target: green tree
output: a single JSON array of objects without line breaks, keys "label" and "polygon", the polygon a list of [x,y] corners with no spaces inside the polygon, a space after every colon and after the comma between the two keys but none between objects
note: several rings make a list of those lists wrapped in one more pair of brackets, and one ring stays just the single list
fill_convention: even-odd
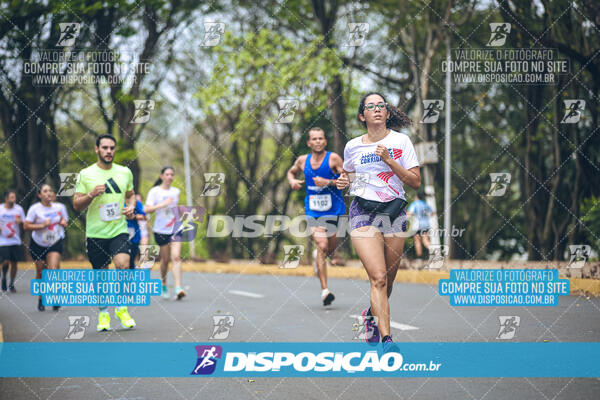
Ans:
[{"label": "green tree", "polygon": [[[302,45],[269,30],[264,29],[238,38],[228,33],[222,45],[214,49],[218,61],[208,84],[197,92],[198,106],[205,112],[205,119],[199,123],[197,130],[214,149],[213,153],[215,170],[226,171],[224,200],[212,212],[220,211],[228,215],[285,214],[290,200],[291,191],[287,186],[285,175],[302,146],[306,129],[314,116],[321,112],[326,100],[326,93],[322,85],[340,65],[339,61],[331,52],[318,48],[318,41],[307,45]],[[253,239],[237,239],[227,238],[228,248],[232,257],[263,257],[271,240],[263,238]],[[279,113],[277,99],[298,99],[299,105],[291,124],[281,124],[275,123]]]}]

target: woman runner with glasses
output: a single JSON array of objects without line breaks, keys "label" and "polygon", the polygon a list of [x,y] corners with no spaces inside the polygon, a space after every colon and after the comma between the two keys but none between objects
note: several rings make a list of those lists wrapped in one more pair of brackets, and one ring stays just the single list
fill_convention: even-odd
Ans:
[{"label": "woman runner with glasses", "polygon": [[386,351],[393,345],[390,329],[390,311],[388,299],[392,292],[393,284],[403,251],[406,227],[406,203],[403,185],[416,189],[420,188],[420,176],[419,165],[414,148],[408,136],[394,130],[410,125],[410,119],[398,108],[388,105],[383,95],[375,92],[367,93],[361,100],[358,109],[358,120],[367,128],[367,133],[348,142],[345,148],[343,171],[337,182],[338,189],[344,189],[350,186],[350,172],[365,184],[359,190],[354,184],[350,192],[356,195],[350,206],[349,214],[352,243],[367,272],[370,282],[370,307],[365,309],[362,313],[366,328],[366,341],[373,344],[378,344],[380,337]]}]

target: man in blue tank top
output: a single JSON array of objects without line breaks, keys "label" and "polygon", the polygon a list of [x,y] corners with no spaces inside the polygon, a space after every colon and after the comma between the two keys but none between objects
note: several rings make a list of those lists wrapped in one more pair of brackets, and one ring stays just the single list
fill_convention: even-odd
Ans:
[{"label": "man in blue tank top", "polygon": [[[339,216],[345,214],[345,205],[342,193],[335,185],[335,181],[342,171],[343,159],[337,154],[325,150],[327,142],[323,128],[314,127],[308,133],[307,145],[311,149],[311,153],[299,157],[288,171],[287,176],[290,185],[293,190],[299,190],[306,181],[305,211],[314,241],[317,248],[316,261],[316,269],[322,289],[321,296],[324,306],[330,305],[335,297],[328,289],[327,282],[326,257],[333,254],[337,246],[337,224]],[[306,180],[300,180],[295,177],[302,171]]]}]

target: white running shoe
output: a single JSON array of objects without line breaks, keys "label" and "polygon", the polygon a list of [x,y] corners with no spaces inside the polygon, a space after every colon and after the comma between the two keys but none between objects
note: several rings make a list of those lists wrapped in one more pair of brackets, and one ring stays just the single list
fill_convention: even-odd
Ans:
[{"label": "white running shoe", "polygon": [[335,296],[327,289],[323,289],[321,294],[321,298],[324,306],[328,306],[332,303],[335,298]]}]

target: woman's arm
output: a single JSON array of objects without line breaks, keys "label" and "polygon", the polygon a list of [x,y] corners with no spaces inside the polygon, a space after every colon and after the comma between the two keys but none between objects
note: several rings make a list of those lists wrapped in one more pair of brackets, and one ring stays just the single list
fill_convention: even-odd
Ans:
[{"label": "woman's arm", "polygon": [[158,204],[154,205],[148,205],[144,206],[144,212],[148,214],[148,213],[152,213],[157,210],[160,209],[164,208],[173,203],[173,198],[169,197],[162,202]]},{"label": "woman's arm", "polygon": [[47,219],[44,223],[36,224],[33,223],[25,220],[23,225],[24,229],[28,231],[31,230],[31,231],[44,229],[50,225],[51,223],[49,219]]}]

